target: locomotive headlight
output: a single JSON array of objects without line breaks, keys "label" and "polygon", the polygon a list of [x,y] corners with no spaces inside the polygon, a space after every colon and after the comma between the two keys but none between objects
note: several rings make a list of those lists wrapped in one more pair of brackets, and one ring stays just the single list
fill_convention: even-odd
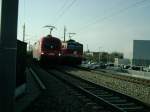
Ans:
[{"label": "locomotive headlight", "polygon": [[42,56],[44,53],[45,52],[41,52]]},{"label": "locomotive headlight", "polygon": [[61,53],[57,54],[60,56],[61,56]]}]

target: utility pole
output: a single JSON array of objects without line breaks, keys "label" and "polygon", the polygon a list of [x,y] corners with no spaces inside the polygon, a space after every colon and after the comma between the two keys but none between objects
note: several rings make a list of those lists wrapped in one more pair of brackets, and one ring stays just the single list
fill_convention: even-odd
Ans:
[{"label": "utility pole", "polygon": [[23,42],[25,42],[25,24],[24,22],[23,29]]},{"label": "utility pole", "polygon": [[101,59],[100,48],[102,47],[99,47],[99,65],[100,63]]},{"label": "utility pole", "polygon": [[64,25],[64,43],[66,40],[65,41],[66,32],[66,27]]},{"label": "utility pole", "polygon": [[18,10],[18,1],[20,0],[1,0],[0,3],[1,6],[0,11],[0,91],[0,112],[14,112],[14,103],[15,97],[14,97],[16,78],[16,59],[17,43],[16,45],[17,37],[17,28]]},{"label": "utility pole", "polygon": [[88,45],[87,43],[87,52],[89,52]]}]

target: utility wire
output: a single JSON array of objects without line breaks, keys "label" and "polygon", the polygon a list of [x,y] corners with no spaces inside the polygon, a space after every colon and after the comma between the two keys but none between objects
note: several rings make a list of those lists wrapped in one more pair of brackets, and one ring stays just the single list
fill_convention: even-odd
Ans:
[{"label": "utility wire", "polygon": [[59,16],[60,16],[62,12],[65,8],[67,5],[68,0],[66,0],[63,4],[59,9],[57,13],[55,13],[59,15],[56,16],[56,21],[55,19],[54,23],[56,26],[58,19],[59,21]]},{"label": "utility wire", "polygon": [[[126,1],[122,0],[118,2],[115,4],[115,6],[109,8],[104,10],[103,13],[105,13],[106,15],[106,13],[111,11],[119,5],[125,4],[123,3]],[[93,22],[93,20],[95,20],[99,19],[101,15],[96,15],[98,16],[94,17],[95,18],[90,20],[89,20],[88,24],[90,21]]]},{"label": "utility wire", "polygon": [[138,5],[143,3],[144,2],[148,0],[142,0],[137,2],[136,2],[130,5],[115,12],[109,15],[99,19],[95,20],[92,22],[86,25],[80,29],[80,33],[84,31],[85,29],[89,28],[89,27],[101,22],[106,20],[121,13],[126,11],[130,9],[131,8],[138,6]]},{"label": "utility wire", "polygon": [[24,0],[24,20],[25,22],[26,14],[26,0]]},{"label": "utility wire", "polygon": [[65,1],[62,6],[63,7],[59,7],[61,8],[59,9],[57,14],[60,14],[62,10],[64,10],[67,5],[68,0],[65,0]]},{"label": "utility wire", "polygon": [[[57,19],[56,21],[56,25],[60,19],[64,14],[65,16],[65,14],[74,4],[77,0],[72,0],[72,2],[67,6],[66,6],[67,7],[63,9],[65,10],[62,11],[62,14],[61,12]],[[63,6],[64,8],[65,6],[65,5]]]}]

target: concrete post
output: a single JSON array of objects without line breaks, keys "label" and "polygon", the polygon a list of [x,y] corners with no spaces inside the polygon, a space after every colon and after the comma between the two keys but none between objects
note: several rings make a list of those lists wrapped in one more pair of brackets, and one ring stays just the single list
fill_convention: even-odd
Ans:
[{"label": "concrete post", "polygon": [[16,75],[16,51],[17,31],[17,27],[18,9],[18,0],[0,0],[0,6],[1,4],[0,13],[0,112],[14,112],[14,95]]}]

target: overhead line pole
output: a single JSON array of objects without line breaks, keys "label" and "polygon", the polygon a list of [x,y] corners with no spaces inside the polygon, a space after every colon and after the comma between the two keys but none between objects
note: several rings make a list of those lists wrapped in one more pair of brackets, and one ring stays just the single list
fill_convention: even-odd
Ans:
[{"label": "overhead line pole", "polygon": [[24,22],[23,29],[23,42],[25,42],[25,24]]},{"label": "overhead line pole", "polygon": [[0,3],[1,6],[0,11],[0,91],[0,112],[14,112],[14,94],[15,90],[16,74],[16,53],[17,47],[16,43],[17,39],[17,28],[18,10],[18,1],[20,0],[1,0]]},{"label": "overhead line pole", "polygon": [[100,63],[101,59],[100,48],[102,47],[99,47],[99,65]]},{"label": "overhead line pole", "polygon": [[66,40],[65,38],[66,34],[66,27],[64,25],[64,43]]}]

